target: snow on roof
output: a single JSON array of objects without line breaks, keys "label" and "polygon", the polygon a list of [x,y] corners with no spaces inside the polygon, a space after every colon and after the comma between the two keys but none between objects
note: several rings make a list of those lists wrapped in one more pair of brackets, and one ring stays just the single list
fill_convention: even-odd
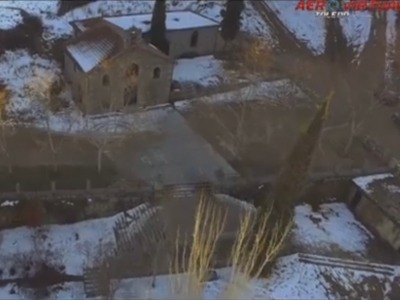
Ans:
[{"label": "snow on roof", "polygon": [[[219,24],[212,20],[190,11],[179,11],[175,12],[166,12],[166,26],[167,30],[175,30],[195,28],[205,27],[212,26],[218,26]],[[139,29],[143,32],[148,32],[150,29],[152,14],[141,14],[139,15],[131,15],[127,16],[113,17],[105,18],[105,20],[125,30],[135,27]]]},{"label": "snow on roof", "polygon": [[106,59],[110,57],[116,51],[118,46],[119,36],[110,29],[106,27],[102,27],[93,29],[93,31],[72,43],[66,47],[69,53],[84,72],[89,72]]},{"label": "snow on roof", "polygon": [[373,191],[368,187],[375,181],[385,179],[394,177],[393,176],[393,174],[387,173],[382,173],[384,174],[380,174],[365,176],[358,177],[353,179],[353,182],[363,190],[368,193]]}]

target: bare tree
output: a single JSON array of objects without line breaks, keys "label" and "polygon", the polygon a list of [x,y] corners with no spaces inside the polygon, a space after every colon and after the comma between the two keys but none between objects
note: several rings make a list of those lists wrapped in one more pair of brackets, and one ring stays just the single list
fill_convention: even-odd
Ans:
[{"label": "bare tree", "polygon": [[[54,138],[54,134],[52,120],[54,114],[57,109],[59,100],[53,91],[53,87],[56,82],[58,82],[58,78],[53,73],[41,72],[38,71],[30,82],[25,87],[25,91],[28,96],[32,98],[34,104],[33,106],[35,111],[34,122],[38,122],[44,128],[46,133],[47,141],[43,146],[44,150],[49,148],[52,156],[53,167],[56,172],[57,169],[57,154],[62,144],[63,139],[59,139],[57,143]],[[64,114],[63,121],[65,125],[63,129],[65,131],[70,131],[73,124],[73,119],[69,114]]]},{"label": "bare tree", "polygon": [[345,88],[347,96],[346,98],[348,102],[349,113],[348,120],[347,124],[349,129],[349,135],[346,143],[343,149],[343,153],[346,154],[348,153],[353,143],[354,139],[363,129],[364,124],[367,120],[372,111],[378,108],[382,105],[381,98],[385,93],[387,88],[385,87],[383,91],[379,94],[371,95],[367,95],[368,99],[364,99],[368,101],[361,103],[357,102],[353,96],[353,92],[347,84]]}]

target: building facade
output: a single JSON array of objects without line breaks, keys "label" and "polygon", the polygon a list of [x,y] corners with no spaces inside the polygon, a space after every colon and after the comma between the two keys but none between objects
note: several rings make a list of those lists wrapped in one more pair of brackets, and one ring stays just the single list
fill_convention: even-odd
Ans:
[{"label": "building facade", "polygon": [[154,47],[148,44],[143,40],[139,31],[125,31],[106,21],[101,20],[93,26],[77,35],[67,43],[65,51],[64,66],[64,75],[71,88],[73,97],[82,110],[89,114],[97,114],[121,110],[128,110],[161,104],[168,103],[172,78],[173,62],[170,58]]}]

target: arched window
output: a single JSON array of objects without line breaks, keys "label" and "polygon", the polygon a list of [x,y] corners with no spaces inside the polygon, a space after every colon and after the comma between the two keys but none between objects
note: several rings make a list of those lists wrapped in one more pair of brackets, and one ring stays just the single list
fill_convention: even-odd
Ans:
[{"label": "arched window", "polygon": [[190,45],[192,47],[196,47],[198,42],[198,32],[197,30],[193,32],[191,36]]},{"label": "arched window", "polygon": [[159,67],[158,67],[154,69],[153,72],[153,78],[157,79],[155,78],[160,78],[160,75],[161,71]]},{"label": "arched window", "polygon": [[137,65],[133,63],[134,64],[132,64],[127,68],[126,73],[126,77],[137,76],[139,73],[139,69],[138,65]]},{"label": "arched window", "polygon": [[110,84],[110,80],[108,75],[104,75],[102,78],[102,85],[104,86],[108,86]]}]

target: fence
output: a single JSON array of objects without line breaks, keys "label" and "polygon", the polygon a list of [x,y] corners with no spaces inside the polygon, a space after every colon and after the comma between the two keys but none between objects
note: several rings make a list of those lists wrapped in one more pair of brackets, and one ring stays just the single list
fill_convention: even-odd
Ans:
[{"label": "fence", "polygon": [[[21,191],[0,193],[0,201],[11,200],[33,199],[54,200],[68,200],[93,199],[106,199],[112,197],[116,197],[135,196],[144,198],[151,203],[161,191],[172,190],[179,191],[185,193],[192,189],[201,189],[209,185],[213,191],[221,193],[228,192],[232,189],[242,188],[250,186],[265,184],[270,184],[275,181],[276,175],[269,176],[264,176],[252,177],[244,179],[239,176],[228,176],[222,177],[216,182],[212,182],[184,183],[162,187],[160,190],[147,186],[142,186],[131,188],[107,188],[93,189],[89,188],[81,190],[60,190],[38,191]],[[343,180],[361,176],[365,176],[383,173],[388,173],[393,172],[395,168],[391,167],[378,167],[372,168],[339,169],[330,171],[314,172],[310,174],[310,181],[320,181]]]}]

